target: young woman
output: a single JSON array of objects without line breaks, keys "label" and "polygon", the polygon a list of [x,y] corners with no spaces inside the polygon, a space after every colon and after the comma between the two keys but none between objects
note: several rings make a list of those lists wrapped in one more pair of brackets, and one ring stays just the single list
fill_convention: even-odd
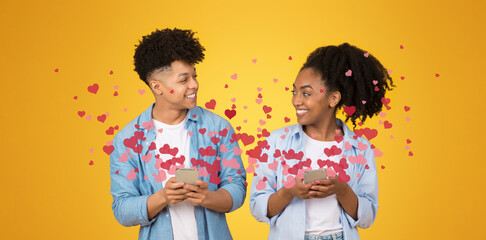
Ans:
[{"label": "young woman", "polygon": [[[298,124],[275,130],[260,146],[262,150],[252,183],[250,198],[250,208],[253,216],[259,221],[266,222],[271,226],[268,239],[359,239],[357,227],[368,228],[373,223],[377,212],[378,184],[374,154],[369,142],[363,136],[358,136],[336,117],[336,112],[343,107],[346,114],[346,121],[351,120],[355,128],[357,119],[363,122],[368,118],[379,113],[383,105],[382,100],[387,90],[391,90],[393,82],[387,71],[378,60],[368,53],[354,46],[345,43],[338,46],[321,47],[312,52],[301,69],[293,85],[292,103],[296,110]],[[303,182],[304,171],[325,168],[328,178],[307,183]]]}]

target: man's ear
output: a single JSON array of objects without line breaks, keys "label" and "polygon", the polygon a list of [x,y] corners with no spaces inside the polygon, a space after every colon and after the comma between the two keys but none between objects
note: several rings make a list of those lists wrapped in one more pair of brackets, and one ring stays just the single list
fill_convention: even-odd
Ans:
[{"label": "man's ear", "polygon": [[341,98],[341,93],[339,91],[335,91],[331,93],[329,97],[329,103],[331,108],[337,107],[335,106],[340,102]]},{"label": "man's ear", "polygon": [[150,79],[149,80],[149,85],[151,89],[154,93],[156,95],[162,95],[163,93],[161,82],[152,78]]}]

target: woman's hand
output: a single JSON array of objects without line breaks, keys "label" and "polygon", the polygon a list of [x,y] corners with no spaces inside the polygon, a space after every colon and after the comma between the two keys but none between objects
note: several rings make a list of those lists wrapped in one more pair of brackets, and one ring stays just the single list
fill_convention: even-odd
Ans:
[{"label": "woman's hand", "polygon": [[311,187],[316,183],[310,183],[304,184],[302,180],[296,177],[295,179],[295,183],[293,187],[286,189],[289,191],[287,191],[292,197],[297,197],[303,199],[308,199],[313,195],[310,195],[310,193]]},{"label": "woman's hand", "polygon": [[348,184],[340,181],[339,180],[337,175],[333,177],[328,179],[315,181],[313,186],[311,186],[309,194],[311,198],[324,198],[334,194],[339,195],[343,195],[348,189]]}]

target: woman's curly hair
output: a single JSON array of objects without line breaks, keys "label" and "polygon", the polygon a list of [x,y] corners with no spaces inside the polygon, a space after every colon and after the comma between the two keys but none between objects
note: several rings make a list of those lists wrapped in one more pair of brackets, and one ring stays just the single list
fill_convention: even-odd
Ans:
[{"label": "woman's curly hair", "polygon": [[[383,106],[382,99],[385,96],[386,90],[390,90],[394,87],[392,79],[389,75],[387,69],[372,55],[358,48],[347,43],[344,43],[338,46],[329,46],[317,48],[309,56],[301,69],[310,68],[320,73],[328,92],[337,91],[341,92],[341,100],[336,107],[336,110],[344,106],[354,106],[357,110],[350,116],[346,116],[346,121],[351,120],[355,127],[357,119],[363,122],[369,117],[376,115],[381,111]],[[347,76],[348,70],[351,70],[351,76]],[[367,101],[364,105],[362,101]]]},{"label": "woman's curly hair", "polygon": [[143,36],[143,38],[136,47],[134,58],[135,71],[137,72],[140,78],[148,85],[148,78],[154,71],[163,68],[170,67],[172,62],[179,60],[184,61],[189,64],[195,64],[201,62],[205,56],[203,52],[205,49],[200,43],[198,38],[194,38],[194,34],[191,30],[171,29],[166,29],[160,30],[157,29],[149,35]]}]

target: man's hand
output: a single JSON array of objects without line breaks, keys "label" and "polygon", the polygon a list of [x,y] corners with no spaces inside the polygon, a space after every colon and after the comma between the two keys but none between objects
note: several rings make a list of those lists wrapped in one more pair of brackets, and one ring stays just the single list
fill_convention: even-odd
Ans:
[{"label": "man's hand", "polygon": [[344,194],[347,189],[347,184],[343,182],[339,181],[339,180],[337,175],[333,177],[328,179],[315,181],[313,186],[311,188],[311,192],[310,190],[309,195],[313,198],[324,198],[334,194],[338,195],[343,194]]},{"label": "man's hand", "polygon": [[190,191],[182,187],[185,185],[183,182],[175,182],[175,177],[172,177],[166,182],[165,186],[161,191],[162,196],[167,199],[167,202],[172,204],[176,204],[181,202],[185,200],[187,198],[186,194]]},{"label": "man's hand", "polygon": [[196,206],[204,206],[205,203],[208,198],[208,192],[209,194],[208,187],[208,183],[204,181],[200,180],[196,180],[196,186],[189,184],[184,184],[184,190],[188,190],[185,194],[186,197],[189,202]]}]

